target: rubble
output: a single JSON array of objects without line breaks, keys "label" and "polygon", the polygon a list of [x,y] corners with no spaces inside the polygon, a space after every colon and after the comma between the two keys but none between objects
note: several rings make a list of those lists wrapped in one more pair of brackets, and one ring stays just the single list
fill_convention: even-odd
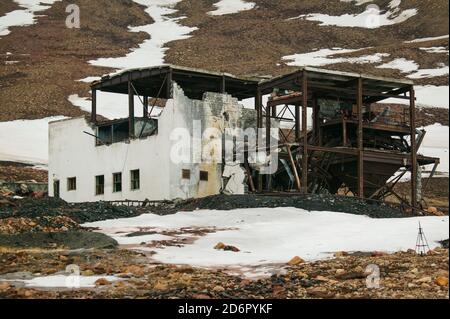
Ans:
[{"label": "rubble", "polygon": [[264,207],[268,208],[283,207],[291,207],[300,208],[311,211],[331,211],[355,214],[366,215],[373,218],[393,218],[410,217],[412,214],[406,214],[395,208],[391,207],[386,204],[373,201],[369,201],[353,197],[339,196],[324,194],[294,194],[284,195],[280,194],[266,195],[255,195],[251,194],[241,195],[227,195],[221,194],[203,198],[173,201],[164,201],[141,207],[135,208],[138,212],[145,213],[149,212],[161,215],[172,214],[181,211],[193,211],[201,209],[222,210],[230,210],[242,208],[257,208]]}]

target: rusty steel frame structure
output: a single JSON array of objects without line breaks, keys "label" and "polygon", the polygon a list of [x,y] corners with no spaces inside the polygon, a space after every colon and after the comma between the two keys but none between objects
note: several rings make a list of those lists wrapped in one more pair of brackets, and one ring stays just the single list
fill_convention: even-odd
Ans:
[{"label": "rusty steel frame structure", "polygon": [[[129,124],[129,138],[138,138],[134,131],[135,113],[134,96],[141,96],[144,117],[150,117],[157,99],[172,99],[172,83],[175,82],[182,87],[186,95],[192,99],[201,99],[205,92],[227,93],[239,99],[255,98],[256,124],[258,128],[266,129],[266,142],[270,142],[271,119],[285,120],[284,115],[288,111],[292,114],[294,125],[287,136],[281,132],[283,139],[277,147],[285,151],[295,178],[296,187],[298,192],[305,194],[312,190],[308,188],[309,170],[313,167],[326,175],[326,169],[317,166],[312,159],[311,152],[320,152],[326,155],[328,163],[341,161],[336,156],[352,156],[357,158],[357,183],[356,192],[359,197],[364,198],[364,188],[367,183],[364,178],[365,164],[371,161],[384,163],[403,162],[405,167],[409,165],[412,176],[411,183],[410,207],[418,209],[416,180],[417,180],[417,164],[434,164],[433,173],[440,160],[436,158],[428,158],[417,154],[415,106],[415,95],[413,82],[409,81],[374,77],[353,73],[333,71],[308,67],[300,68],[291,73],[268,79],[244,77],[237,77],[233,75],[170,65],[164,65],[156,67],[128,70],[111,76],[107,76],[91,84],[92,96],[91,122],[97,126],[97,91],[128,94]],[[319,116],[320,107],[318,98],[343,98],[354,101],[356,108],[357,120],[342,119],[342,145],[331,147],[325,146],[323,129],[334,122],[321,123]],[[397,127],[380,123],[366,123],[363,119],[363,105],[369,106],[386,98],[404,99],[409,101],[409,125]],[[411,148],[408,154],[364,148],[364,131],[369,129],[398,132],[411,136]],[[244,166],[251,192],[272,192],[272,175],[266,175],[265,189],[262,175],[253,173],[246,156]],[[263,96],[272,93],[274,89],[283,89],[299,93],[286,100],[272,100],[263,106]],[[348,145],[347,124],[357,125],[357,146]],[[395,194],[391,188],[400,180],[396,179],[393,183],[378,188],[376,193],[386,190]],[[312,108],[312,131],[308,132],[308,108]],[[156,98],[149,112],[149,97]],[[289,137],[293,131],[294,141],[289,143]],[[276,112],[279,105],[283,105],[282,111]],[[266,147],[263,151],[270,153],[270,149]],[[295,107],[293,113],[289,106]],[[316,182],[313,175],[312,183]]]},{"label": "rusty steel frame structure", "polygon": [[[287,136],[281,131],[284,142],[280,143],[281,149],[286,148],[286,152],[294,173],[298,191],[302,193],[308,193],[308,186],[309,170],[312,164],[309,157],[309,151],[319,151],[324,153],[353,155],[357,157],[357,194],[360,198],[364,198],[364,186],[369,182],[364,179],[364,164],[369,160],[387,163],[393,160],[401,161],[410,167],[411,175],[411,182],[410,207],[414,210],[418,209],[417,194],[417,167],[419,163],[426,164],[435,163],[433,171],[439,162],[438,158],[429,158],[417,155],[416,130],[415,101],[414,83],[410,81],[374,77],[353,73],[332,71],[308,67],[303,67],[294,72],[261,82],[258,87],[255,107],[258,115],[258,126],[262,128],[263,118],[265,117],[266,137],[270,134],[270,118],[282,119],[288,105],[294,106],[294,125]],[[356,105],[357,146],[353,147],[347,144],[347,121],[342,119],[342,128],[343,142],[341,147],[329,147],[323,146],[322,127],[319,120],[318,97],[329,97],[347,98],[354,101]],[[404,99],[409,101],[409,125],[398,127],[376,123],[363,123],[363,106],[372,104],[388,98]],[[403,133],[411,137],[409,154],[400,154],[394,152],[363,148],[364,129],[383,130]],[[261,97],[279,88],[300,93],[298,95],[280,101],[274,100],[269,101],[264,112]],[[313,110],[312,139],[308,139],[308,119],[307,110],[310,106]],[[387,189],[393,195],[399,197],[392,189],[401,178],[397,178],[388,185],[382,185],[370,198],[383,189]],[[293,146],[297,147],[301,156],[301,160],[297,164],[291,150]],[[295,143],[289,143],[288,138],[293,129],[295,133]],[[284,105],[281,113],[277,113],[278,105]],[[269,182],[266,191],[271,191]],[[301,176],[297,175],[299,167],[301,171]]]}]

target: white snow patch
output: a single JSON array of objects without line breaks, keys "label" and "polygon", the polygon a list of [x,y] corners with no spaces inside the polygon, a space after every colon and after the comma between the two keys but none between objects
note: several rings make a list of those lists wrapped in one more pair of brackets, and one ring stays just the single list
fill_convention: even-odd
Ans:
[{"label": "white snow patch", "polygon": [[[169,48],[163,47],[169,42],[190,37],[189,34],[197,28],[183,26],[178,23],[185,17],[174,18],[170,18],[166,16],[177,12],[172,7],[182,0],[156,0],[152,1],[144,0],[132,0],[135,2],[146,7],[145,11],[155,21],[151,24],[137,27],[130,27],[130,32],[144,32],[149,34],[150,38],[139,45],[139,47],[123,57],[115,58],[101,58],[96,60],[88,61],[93,65],[118,69],[117,73],[126,69],[151,67],[164,64],[165,51]],[[109,119],[123,118],[128,116],[128,99],[127,95],[110,93],[97,91],[97,113]],[[68,97],[69,101],[74,105],[88,112],[91,112],[90,100],[74,94]],[[80,80],[84,82],[91,82],[100,78],[98,77],[88,77]],[[139,97],[135,96],[135,105],[141,105]],[[141,108],[137,108],[137,112],[136,116],[140,116]]]},{"label": "white snow patch", "polygon": [[95,82],[93,81],[101,80],[101,77],[99,76],[92,76],[88,77],[78,80],[79,82],[90,83]]},{"label": "white snow patch", "polygon": [[[416,105],[420,107],[420,106],[424,106],[444,108],[449,108],[449,86],[440,86],[426,85],[424,86],[415,86],[415,93],[417,100]],[[409,104],[409,100],[390,98],[379,102],[380,103],[386,103]]]},{"label": "white snow patch", "polygon": [[377,68],[392,69],[397,69],[401,71],[403,73],[409,73],[418,70],[419,66],[415,61],[402,58],[398,58],[387,63],[377,66]]},{"label": "white snow patch", "polygon": [[449,54],[449,50],[445,47],[441,46],[437,47],[419,47],[419,49],[427,52],[428,53],[447,53],[447,55]]},{"label": "white snow patch", "polygon": [[338,55],[359,51],[364,49],[351,49],[333,48],[331,49],[323,49],[311,52],[300,54],[296,54],[285,56],[281,59],[286,60],[292,60],[286,64],[293,66],[321,66],[339,63],[354,63],[358,64],[371,63],[377,63],[381,62],[383,58],[390,55],[386,53],[377,53],[368,55],[364,55],[357,57],[338,57]]},{"label": "white snow patch", "polygon": [[[101,115],[109,119],[118,119],[128,117],[128,95],[124,94],[113,93],[100,91],[97,91],[97,114]],[[91,112],[91,99],[85,97],[81,97],[77,94],[73,94],[68,97],[69,102],[71,102],[74,106],[78,107],[82,110],[87,112]],[[136,116],[143,116],[143,108],[136,108],[135,113]],[[141,102],[139,96],[134,96],[134,101],[135,105],[141,105]]]},{"label": "white snow patch", "polygon": [[449,174],[449,127],[438,124],[432,124],[434,125],[427,126],[423,128],[427,132],[420,148],[419,153],[427,156],[436,157],[440,158],[440,164],[438,165],[437,172]]},{"label": "white snow patch", "polygon": [[409,78],[414,79],[427,78],[440,76],[444,76],[449,74],[449,67],[443,64],[442,63],[441,67],[433,69],[422,69],[418,70],[412,74],[407,76]]},{"label": "white snow patch", "polygon": [[72,284],[76,282],[79,288],[91,288],[95,287],[95,282],[99,279],[103,278],[111,282],[119,280],[119,278],[112,276],[78,276],[76,277],[72,275],[71,276],[63,275],[51,275],[49,276],[38,277],[31,279],[25,280],[21,279],[15,280],[7,280],[10,281],[23,282],[27,287],[46,288],[72,288]]},{"label": "white snow patch", "polygon": [[[193,212],[183,212],[172,215],[162,216],[147,214],[132,218],[103,221],[85,224],[88,227],[99,227],[102,232],[113,236],[118,233],[141,227],[150,227],[163,230],[179,230],[184,227],[217,227],[225,230],[207,234],[194,242],[181,247],[151,248],[158,253],[152,257],[161,262],[208,267],[236,265],[265,265],[273,263],[285,263],[293,257],[297,255],[309,261],[331,257],[335,251],[385,251],[392,252],[414,248],[420,220],[432,249],[439,245],[437,241],[449,238],[449,217],[430,217],[387,219],[373,219],[365,216],[332,212],[307,211],[295,208],[259,208],[257,209],[238,209],[230,211],[218,211],[204,210]],[[238,247],[241,251],[237,253],[217,250],[213,247],[220,242]]]},{"label": "white snow patch", "polygon": [[255,7],[255,3],[241,0],[220,0],[220,1],[214,4],[214,5],[217,9],[213,11],[208,12],[208,14],[213,15],[223,15],[236,13],[241,11],[245,11],[253,9]]},{"label": "white snow patch", "polygon": [[449,35],[441,35],[443,36],[432,37],[420,38],[412,40],[406,41],[404,42],[407,43],[418,43],[430,41],[445,39],[448,39],[449,37]]},{"label": "white snow patch", "polygon": [[349,3],[350,2],[354,2],[355,4],[355,5],[359,6],[366,3],[373,2],[373,0],[340,0],[341,2],[345,2]]},{"label": "white snow patch", "polygon": [[0,36],[4,36],[9,34],[10,32],[9,28],[16,26],[25,26],[34,24],[36,16],[35,13],[50,8],[53,3],[61,0],[13,0],[23,8],[5,14],[4,16],[0,17]]},{"label": "white snow patch", "polygon": [[[118,69],[143,68],[164,64],[165,51],[169,48],[163,47],[169,42],[189,38],[189,34],[198,28],[183,26],[178,23],[185,17],[172,18],[166,16],[177,12],[172,7],[177,4],[181,0],[156,0],[152,1],[144,0],[132,0],[135,2],[146,7],[145,11],[154,21],[154,23],[147,25],[135,27],[130,27],[130,32],[144,32],[150,35],[150,39],[144,41],[139,47],[123,57],[115,58],[102,58],[90,61],[92,65],[104,67],[109,67]],[[98,102],[102,103],[100,98]]]},{"label": "white snow patch", "polygon": [[18,120],[7,122],[0,122],[0,160],[22,162],[29,163],[46,164],[48,161],[48,122],[66,118],[62,116],[57,116],[34,120]]},{"label": "white snow patch", "polygon": [[305,14],[290,19],[305,19],[311,21],[316,21],[320,22],[320,25],[327,26],[350,27],[354,27],[374,29],[379,27],[397,24],[405,21],[417,14],[417,9],[408,9],[401,12],[399,8],[401,1],[394,0],[389,3],[389,9],[382,13],[378,6],[370,5],[366,7],[365,11],[359,14],[345,14],[338,16],[333,16],[319,13]]}]

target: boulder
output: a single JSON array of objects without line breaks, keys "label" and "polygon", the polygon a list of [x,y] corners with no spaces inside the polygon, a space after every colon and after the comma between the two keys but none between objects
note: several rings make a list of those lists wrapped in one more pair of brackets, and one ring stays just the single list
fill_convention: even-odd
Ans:
[{"label": "boulder", "polygon": [[443,287],[448,286],[449,281],[448,277],[447,277],[440,276],[435,279],[435,283],[439,286]]},{"label": "boulder", "polygon": [[293,266],[300,264],[305,262],[301,257],[297,256],[293,257],[288,263],[288,265]]},{"label": "boulder", "polygon": [[96,279],[95,284],[97,286],[102,286],[109,285],[111,282],[104,278],[101,278],[97,280]]},{"label": "boulder", "polygon": [[214,248],[214,249],[221,250],[225,248],[225,244],[221,242],[219,242]]}]

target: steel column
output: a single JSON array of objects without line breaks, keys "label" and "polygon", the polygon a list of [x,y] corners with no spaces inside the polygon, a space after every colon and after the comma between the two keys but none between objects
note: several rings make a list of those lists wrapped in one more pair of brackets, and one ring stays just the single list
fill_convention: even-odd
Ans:
[{"label": "steel column", "polygon": [[132,84],[131,80],[129,81],[128,82],[128,88],[129,116],[129,138],[131,138],[135,137],[135,131],[134,129],[135,127],[134,122],[135,124],[134,111],[134,93]]},{"label": "steel column", "polygon": [[411,147],[411,175],[412,173],[411,180],[411,206],[413,207],[413,211],[417,206],[417,159],[416,136],[416,130],[415,107],[415,92],[413,86],[410,89],[410,113]]},{"label": "steel column", "polygon": [[144,96],[143,99],[143,117],[146,118],[148,117],[148,112],[149,100],[148,96]]},{"label": "steel column", "polygon": [[307,119],[308,97],[308,83],[307,72],[303,70],[302,75],[302,95],[303,99],[302,104],[302,133],[303,143],[302,166],[302,192],[307,194],[308,190],[308,142]]},{"label": "steel column", "polygon": [[364,198],[364,164],[363,141],[363,85],[363,81],[361,77],[359,77],[357,85],[357,105],[358,119],[357,138],[358,144],[357,142],[358,150],[358,195],[360,198]]},{"label": "steel column", "polygon": [[96,89],[92,89],[92,96],[91,113],[91,121],[92,123],[96,123],[97,107],[97,98],[96,94],[97,90]]}]

